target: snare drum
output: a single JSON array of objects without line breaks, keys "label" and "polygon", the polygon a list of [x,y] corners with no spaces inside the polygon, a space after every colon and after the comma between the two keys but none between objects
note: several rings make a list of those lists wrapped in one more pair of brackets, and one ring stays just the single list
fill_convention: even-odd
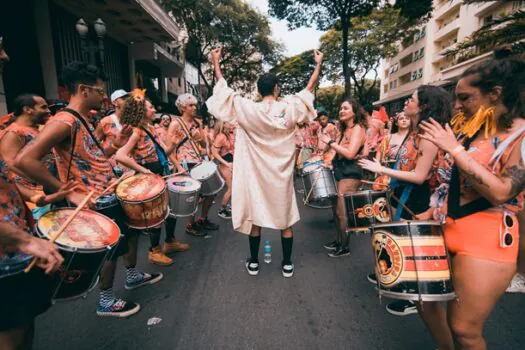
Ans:
[{"label": "snare drum", "polygon": [[306,205],[316,208],[331,208],[331,198],[336,197],[337,195],[337,191],[336,182],[332,170],[321,166],[316,169],[310,171],[303,174],[302,178],[305,197],[310,193],[309,199]]},{"label": "snare drum", "polygon": [[199,193],[201,188],[201,183],[188,176],[178,176],[167,179],[167,185],[169,193],[170,215],[174,217],[183,217],[192,216],[197,212],[198,208]]},{"label": "snare drum", "polygon": [[[120,238],[120,231],[117,225],[110,219],[105,216],[94,211],[82,209],[55,242],[59,248],[61,254],[64,258],[64,263],[52,277],[56,285],[53,295],[53,300],[68,300],[84,296],[96,286],[100,269],[106,260],[110,258],[111,250],[118,242]],[[37,223],[37,233],[40,238],[49,240],[75,210],[75,208],[61,208],[52,210],[41,217]]]},{"label": "snare drum", "polygon": [[318,169],[322,167],[323,165],[323,161],[321,157],[319,156],[313,156],[303,163],[302,170],[303,170],[303,174],[309,173]]},{"label": "snare drum", "polygon": [[218,168],[216,164],[210,161],[205,161],[195,166],[190,172],[190,176],[201,183],[201,189],[200,193],[204,196],[211,196],[216,194],[221,191],[225,184],[224,180],[222,178],[219,173]]},{"label": "snare drum", "polygon": [[347,231],[355,232],[362,231],[368,231],[370,226],[374,224],[386,223],[391,221],[390,193],[386,191],[376,191],[366,190],[344,195],[344,199],[345,207],[348,219],[348,226]]},{"label": "snare drum", "polygon": [[441,226],[437,221],[404,221],[373,225],[371,242],[374,254],[376,275],[378,283],[378,290],[380,295],[397,299],[420,301],[447,301],[455,298],[451,277],[448,252],[445,244]]},{"label": "snare drum", "polygon": [[136,229],[146,229],[160,226],[165,220],[169,214],[167,186],[164,180],[160,176],[153,174],[139,174],[127,178],[120,183],[116,190],[116,196],[120,202],[127,218],[127,225]]}]

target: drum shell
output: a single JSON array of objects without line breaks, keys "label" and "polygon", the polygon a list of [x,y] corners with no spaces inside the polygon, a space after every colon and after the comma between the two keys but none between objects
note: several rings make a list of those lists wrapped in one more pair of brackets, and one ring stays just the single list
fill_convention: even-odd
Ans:
[{"label": "drum shell", "polygon": [[119,198],[119,200],[127,218],[126,222],[129,227],[137,229],[146,229],[160,226],[165,220],[169,214],[167,189],[165,186],[164,189],[157,195],[149,199],[145,199],[141,201],[129,201]]},{"label": "drum shell", "polygon": [[392,217],[390,202],[390,193],[386,191],[378,191],[366,190],[344,195],[345,208],[348,219],[348,231],[368,231],[371,225],[390,222]]},{"label": "drum shell", "polygon": [[335,179],[331,170],[324,167],[320,167],[307,173],[303,174],[302,178],[303,182],[305,197],[311,192],[308,201],[306,205],[318,208],[331,208],[331,198],[338,196],[337,195],[337,188]]},{"label": "drum shell", "polygon": [[170,216],[175,217],[184,217],[193,216],[197,212],[198,208],[199,194],[199,190],[193,191],[183,192],[179,192],[172,190],[174,189],[169,188],[169,196],[170,212]]},{"label": "drum shell", "polygon": [[450,260],[444,240],[441,225],[434,221],[405,221],[372,226],[372,245],[379,293],[384,296],[399,299],[419,301],[446,301],[456,298],[453,287],[450,270]]},{"label": "drum shell", "polygon": [[[216,194],[221,191],[225,184],[225,182],[220,175],[217,166],[212,162],[204,162],[194,167],[190,172],[190,175],[192,179],[199,181],[201,184],[201,188],[200,193],[204,196],[211,196]],[[209,164],[213,164],[215,170],[211,174],[204,178],[197,178],[194,172],[198,167],[203,166]]]}]

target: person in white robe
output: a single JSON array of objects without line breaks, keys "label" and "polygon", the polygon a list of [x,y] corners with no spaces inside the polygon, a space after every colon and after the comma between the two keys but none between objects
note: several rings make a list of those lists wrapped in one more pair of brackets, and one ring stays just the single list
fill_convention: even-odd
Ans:
[{"label": "person in white robe", "polygon": [[222,48],[212,50],[211,56],[217,81],[212,95],[207,102],[208,112],[221,121],[237,123],[237,130],[233,166],[232,217],[234,229],[249,236],[251,257],[245,262],[249,275],[257,275],[259,270],[258,255],[261,237],[261,227],[281,230],[281,238],[283,250],[282,272],[285,277],[292,277],[294,265],[290,262],[293,243],[293,232],[291,226],[300,219],[293,184],[294,163],[295,149],[294,136],[297,123],[309,123],[317,116],[313,104],[314,98],[313,91],[319,79],[323,55],[320,51],[314,50],[315,69],[305,89],[295,95],[279,98],[279,86],[277,76],[268,73],[261,76],[257,83],[258,91],[262,98],[261,103],[243,97],[228,86],[222,75],[220,64]]}]

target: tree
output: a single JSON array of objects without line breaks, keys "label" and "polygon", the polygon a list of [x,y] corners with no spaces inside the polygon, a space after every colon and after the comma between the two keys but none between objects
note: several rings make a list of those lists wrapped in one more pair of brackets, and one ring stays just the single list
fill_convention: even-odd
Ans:
[{"label": "tree", "polygon": [[[319,30],[324,30],[335,29],[340,31],[341,37],[343,81],[346,94],[350,95],[351,85],[351,75],[349,69],[349,58],[348,39],[350,31],[352,28],[352,18],[368,15],[379,4],[380,0],[269,0],[270,14],[282,20],[286,20],[291,29],[303,26],[309,26],[314,22]],[[432,9],[432,0],[403,0],[396,2],[396,6],[400,9],[402,13],[407,19],[406,23],[413,23],[421,18],[426,16]]]},{"label": "tree", "polygon": [[[394,56],[397,52],[396,42],[399,38],[398,27],[400,20],[399,10],[389,6],[382,9],[374,9],[370,15],[352,19],[352,30],[349,34],[347,45],[349,50],[347,71],[349,72],[353,89],[356,96],[363,104],[371,104],[374,100],[377,89],[379,75],[378,70],[382,58]],[[335,84],[343,83],[342,72],[344,67],[340,53],[342,44],[340,40],[340,32],[333,28],[320,38],[321,49],[325,54],[325,69],[330,72],[326,78]]]},{"label": "tree", "polygon": [[294,56],[289,57],[283,60],[276,66],[271,69],[270,72],[276,74],[279,80],[279,85],[283,94],[290,94],[299,92],[306,87],[315,65],[313,59],[313,51],[310,50]]},{"label": "tree", "polygon": [[[503,14],[498,18],[480,28],[453,49],[445,52],[445,56],[456,58],[458,62],[465,61],[478,55],[498,48],[505,47],[511,48],[512,53],[518,54],[525,52],[525,11],[519,10],[513,13]],[[465,4],[492,2],[485,0],[465,0]]]},{"label": "tree", "polygon": [[332,86],[320,88],[317,90],[315,103],[318,110],[323,110],[327,112],[330,118],[334,118],[338,116],[339,107],[342,100],[345,94],[344,86],[338,85],[332,85]]},{"label": "tree", "polygon": [[250,92],[254,80],[263,70],[263,64],[273,65],[279,59],[282,46],[271,38],[271,29],[268,19],[242,0],[165,0],[159,1],[185,28],[188,33],[189,41],[186,53],[187,59],[197,67],[200,78],[210,91],[214,84],[214,77],[208,64],[208,55],[211,49],[220,43],[224,48],[224,54],[222,62],[224,75],[232,86]]}]

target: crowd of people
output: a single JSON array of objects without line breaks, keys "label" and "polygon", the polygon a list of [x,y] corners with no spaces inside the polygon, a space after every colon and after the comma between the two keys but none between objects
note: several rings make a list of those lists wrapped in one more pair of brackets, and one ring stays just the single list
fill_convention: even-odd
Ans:
[{"label": "crowd of people", "polygon": [[[482,333],[484,323],[507,288],[525,291],[523,276],[516,274],[520,241],[518,215],[523,205],[525,182],[524,61],[511,58],[489,60],[467,69],[458,80],[454,96],[440,87],[425,85],[418,87],[401,111],[387,121],[352,98],[342,100],[337,117],[315,109],[313,93],[321,72],[323,53],[314,51],[315,68],[304,91],[281,98],[277,76],[264,73],[257,82],[260,102],[243,97],[228,86],[219,66],[223,54],[219,47],[210,53],[217,83],[206,107],[213,118],[201,118],[197,98],[189,94],[180,95],[175,103],[180,115],[158,113],[143,90],[116,90],[109,96],[115,112],[94,123],[91,111],[97,111],[106,97],[105,76],[95,67],[75,61],[63,69],[62,81],[72,96],[68,104],[52,116],[46,99],[34,94],[22,94],[13,101],[13,112],[0,121],[0,273],[0,348],[5,349],[31,348],[35,317],[50,308],[54,287],[51,277],[65,262],[56,244],[35,235],[35,223],[53,208],[82,206],[89,192],[94,194],[87,207],[113,220],[123,236],[100,268],[99,299],[96,312],[99,316],[128,317],[140,311],[140,304],[118,298],[113,291],[118,258],[123,258],[125,288],[130,290],[158,283],[164,276],[159,272],[145,272],[137,266],[140,231],[149,235],[148,262],[157,266],[173,265],[172,253],[188,251],[190,245],[175,238],[177,218],[169,215],[160,226],[140,230],[127,224],[125,211],[116,198],[114,184],[129,174],[187,174],[204,161],[214,161],[225,184],[218,216],[232,221],[234,230],[248,235],[250,255],[244,264],[250,276],[259,274],[259,251],[262,227],[281,230],[283,277],[293,277],[293,226],[299,219],[293,178],[312,160],[333,171],[338,193],[330,198],[336,238],[323,246],[331,259],[351,255],[348,214],[345,198],[365,189],[390,190],[398,203],[392,202],[392,221],[434,221],[444,224],[444,239],[449,252],[453,284],[459,303],[393,301],[386,309],[399,316],[418,312],[440,349],[486,349]],[[220,226],[208,218],[216,194],[199,197],[200,216],[190,215],[185,225],[186,234],[201,237]],[[38,267],[24,273],[12,273],[13,267],[26,267],[34,256]],[[378,284],[377,268],[367,279]],[[161,245],[162,230],[166,235]]]}]

